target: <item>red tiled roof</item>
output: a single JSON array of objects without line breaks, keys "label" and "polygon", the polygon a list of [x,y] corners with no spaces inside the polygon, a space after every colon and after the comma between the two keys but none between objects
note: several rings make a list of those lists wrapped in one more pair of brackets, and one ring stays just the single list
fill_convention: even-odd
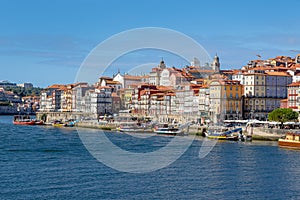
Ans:
[{"label": "red tiled roof", "polygon": [[140,76],[124,75],[124,79],[125,79],[129,80],[127,79],[132,80],[141,80],[142,77]]},{"label": "red tiled roof", "polygon": [[67,86],[62,84],[54,84],[50,86],[45,89],[53,89],[66,90],[67,88]]},{"label": "red tiled roof", "polygon": [[292,76],[286,72],[271,72],[269,71],[265,73],[268,75],[275,76]]},{"label": "red tiled roof", "polygon": [[106,84],[116,85],[117,84],[122,84],[118,81],[106,80]]},{"label": "red tiled roof", "polygon": [[293,87],[294,86],[300,86],[300,81],[296,82],[294,82],[288,85],[289,86]]}]

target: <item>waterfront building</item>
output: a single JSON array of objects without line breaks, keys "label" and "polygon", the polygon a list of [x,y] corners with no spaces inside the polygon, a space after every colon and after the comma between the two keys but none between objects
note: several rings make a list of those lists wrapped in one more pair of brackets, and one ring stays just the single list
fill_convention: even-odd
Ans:
[{"label": "waterfront building", "polygon": [[133,114],[134,113],[138,115],[149,115],[150,103],[150,98],[153,93],[157,93],[158,91],[156,86],[151,84],[139,84],[132,90],[131,101],[131,106],[133,110]]},{"label": "waterfront building", "polygon": [[112,99],[112,113],[114,114],[119,113],[119,112],[121,109],[121,99],[119,95],[115,92],[114,91],[111,95]]},{"label": "waterfront building", "polygon": [[85,106],[84,97],[85,96],[87,91],[89,90],[93,90],[96,88],[93,86],[89,86],[88,83],[77,83],[72,89],[72,103],[73,111],[79,112],[83,112],[85,110]]},{"label": "waterfront building", "polygon": [[266,108],[266,90],[265,86],[266,80],[266,75],[264,69],[259,67],[254,67],[256,68],[252,68],[243,74],[244,80],[244,92],[243,90],[244,96],[244,118],[249,119],[249,118],[254,119],[254,118],[262,120],[265,120],[267,115]]},{"label": "waterfront building", "polygon": [[73,91],[72,89],[74,88],[75,84],[68,84],[66,90],[65,88],[63,96],[65,101],[63,102],[62,107],[63,111],[69,112],[73,111],[73,106],[72,99],[73,101],[72,94],[73,96]]},{"label": "waterfront building", "polygon": [[295,111],[299,113],[300,111],[300,82],[295,82],[288,85],[288,108],[292,108]]},{"label": "waterfront building", "polygon": [[150,95],[149,111],[151,115],[156,117],[154,118],[160,122],[168,122],[170,123],[177,119],[175,112],[174,114],[175,108],[175,97],[176,99],[174,92],[168,88],[162,88],[160,87],[156,92]]},{"label": "waterfront building", "polygon": [[91,113],[96,114],[99,116],[103,116],[107,114],[108,115],[112,114],[112,88],[108,86],[100,86],[90,93],[90,102],[91,108],[90,106],[91,112]]},{"label": "waterfront building", "polygon": [[62,84],[54,84],[50,86],[41,91],[40,98],[40,111],[58,111],[60,108],[61,110],[62,100],[62,94],[63,92],[66,88],[66,86]]},{"label": "waterfront building", "polygon": [[292,76],[286,72],[276,72],[266,71],[266,77],[265,75],[266,81],[266,112],[268,113],[275,109],[280,107],[280,101],[287,98],[287,85],[291,84],[292,82]]},{"label": "waterfront building", "polygon": [[205,121],[209,120],[209,112],[210,104],[209,91],[209,87],[207,85],[203,85],[200,89],[199,87],[199,112],[201,121],[199,122],[203,124]]},{"label": "waterfront building", "polygon": [[[292,82],[292,76],[286,72],[281,70],[276,71],[268,69],[261,67],[255,67],[243,73],[244,85],[244,118],[251,119],[266,120],[268,113],[275,109],[280,107],[280,101],[287,98],[287,85]],[[237,73],[233,76],[234,80],[237,76]]]},{"label": "waterfront building", "polygon": [[58,90],[53,90],[52,93],[52,107],[51,111],[58,112],[58,111],[62,111],[62,106],[63,96],[62,96],[64,92],[65,89],[56,89]]},{"label": "waterfront building", "polygon": [[239,81],[233,80],[214,80],[210,82],[209,87],[209,97],[210,101],[209,116],[211,120],[215,123],[221,122],[224,120],[231,119],[241,119],[242,117],[243,112],[242,107],[242,101],[243,87],[240,83]]},{"label": "waterfront building", "polygon": [[201,86],[202,85],[190,84],[182,84],[184,85],[180,85],[175,88],[176,100],[175,98],[176,104],[176,113],[179,117],[180,121],[184,122],[189,121],[198,121],[200,116],[199,111],[199,90]]}]

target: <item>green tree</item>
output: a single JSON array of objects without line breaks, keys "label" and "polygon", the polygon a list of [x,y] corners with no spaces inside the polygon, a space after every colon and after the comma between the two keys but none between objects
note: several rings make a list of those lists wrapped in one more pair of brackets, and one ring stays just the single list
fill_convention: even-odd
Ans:
[{"label": "green tree", "polygon": [[11,91],[15,94],[22,97],[27,96],[39,96],[41,91],[44,89],[37,87],[30,88],[28,89],[22,88],[24,87],[15,86],[13,87],[6,87],[5,90],[7,91]]},{"label": "green tree", "polygon": [[280,122],[281,124],[281,128],[283,127],[283,123],[290,121],[296,121],[298,118],[298,113],[294,111],[290,108],[278,108],[272,111],[272,112],[268,114],[268,119],[269,121],[273,121]]}]

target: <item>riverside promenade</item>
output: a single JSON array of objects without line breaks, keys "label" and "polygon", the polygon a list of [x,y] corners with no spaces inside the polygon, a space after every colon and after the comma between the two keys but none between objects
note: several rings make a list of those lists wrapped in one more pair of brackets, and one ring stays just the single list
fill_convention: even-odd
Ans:
[{"label": "riverside promenade", "polygon": [[[65,121],[63,120],[74,119],[79,121],[76,126],[84,128],[93,128],[105,130],[116,130],[119,126],[119,122],[111,122],[101,121],[95,120],[96,116],[92,114],[79,112],[36,112],[36,118],[45,121],[46,123],[50,123],[56,120],[60,120]],[[260,140],[275,141],[284,136],[288,132],[293,131],[288,129],[269,128],[261,127],[253,127],[247,126],[249,127],[243,127],[243,133],[247,135],[252,135],[252,140]],[[206,126],[201,126],[194,124],[189,127],[189,134],[202,135],[204,130],[208,130]]]},{"label": "riverside promenade", "polygon": [[243,132],[247,135],[252,135],[252,139],[255,140],[264,140],[277,141],[279,138],[284,137],[286,133],[291,131],[293,130],[287,129],[270,128],[260,127],[252,127],[248,126]]}]

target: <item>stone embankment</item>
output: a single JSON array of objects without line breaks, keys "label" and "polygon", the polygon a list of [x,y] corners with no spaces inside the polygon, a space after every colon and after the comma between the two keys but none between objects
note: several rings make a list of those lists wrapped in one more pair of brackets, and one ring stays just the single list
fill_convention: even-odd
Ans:
[{"label": "stone embankment", "polygon": [[279,129],[275,128],[271,129],[272,128],[258,127],[247,127],[244,132],[244,134],[248,135],[252,135],[252,139],[255,140],[263,140],[276,141],[280,138],[285,136],[286,133],[291,131],[293,130],[283,129]]}]

